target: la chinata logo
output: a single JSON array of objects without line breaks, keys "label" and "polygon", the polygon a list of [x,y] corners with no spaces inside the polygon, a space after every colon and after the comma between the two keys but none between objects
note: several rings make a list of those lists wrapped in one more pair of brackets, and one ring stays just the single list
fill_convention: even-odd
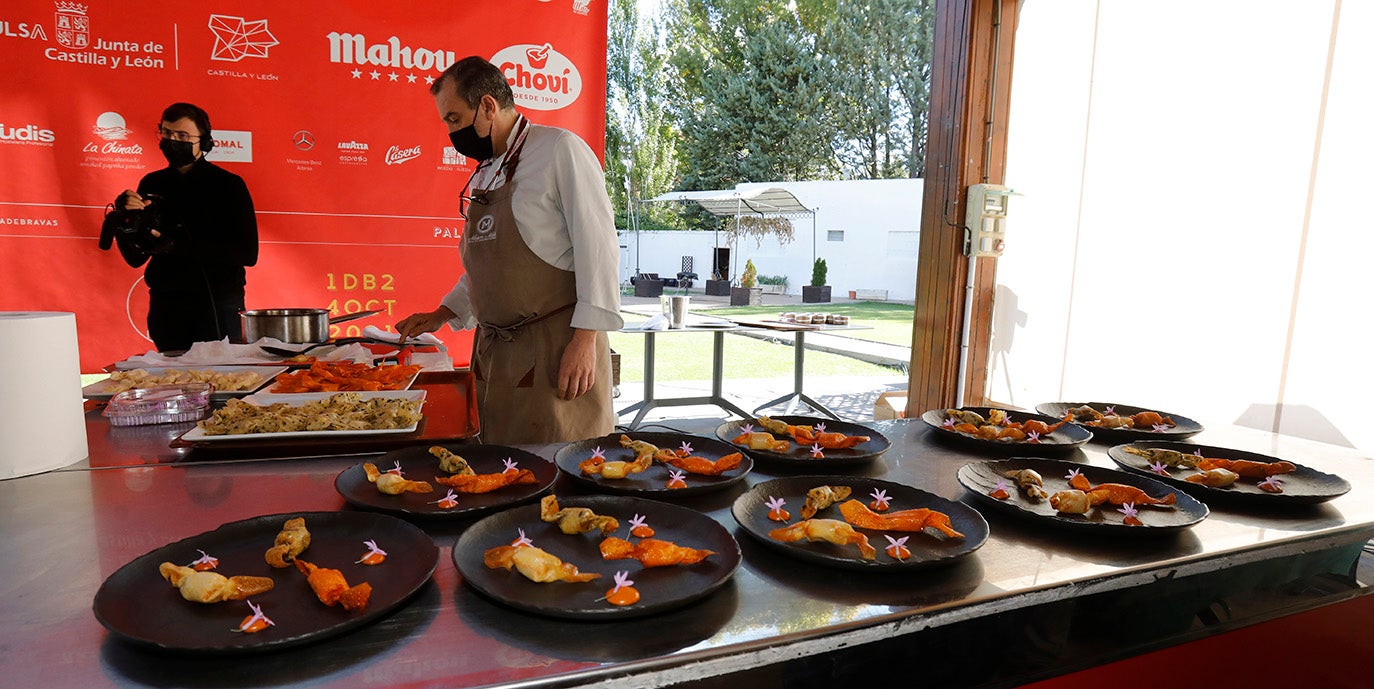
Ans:
[{"label": "la chinata logo", "polygon": [[59,1],[55,3],[56,9],[54,17],[55,36],[58,44],[66,48],[78,50],[90,47],[90,31],[89,18],[87,14],[88,6],[73,2]]},{"label": "la chinata logo", "polygon": [[582,80],[578,69],[569,58],[556,50],[548,42],[542,45],[526,44],[515,45],[502,49],[490,59],[505,76],[512,89],[517,104],[533,110],[556,110],[566,107],[576,101],[582,90]]}]

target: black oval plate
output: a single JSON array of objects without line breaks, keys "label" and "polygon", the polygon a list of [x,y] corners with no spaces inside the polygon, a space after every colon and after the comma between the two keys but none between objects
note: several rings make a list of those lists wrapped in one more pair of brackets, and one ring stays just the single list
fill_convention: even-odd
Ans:
[{"label": "black oval plate", "polygon": [[[135,558],[108,577],[95,594],[92,608],[97,619],[115,636],[134,643],[164,650],[208,654],[242,654],[273,650],[314,642],[349,631],[385,616],[402,605],[432,577],[439,553],[431,538],[415,526],[391,516],[362,512],[308,512],[269,515],[225,524],[214,530],[183,539]],[[232,632],[251,611],[243,600],[204,604],[186,601],[158,572],[163,561],[185,565],[200,557],[197,548],[220,559],[216,571],[224,575],[270,576],[276,583],[271,591],[251,598],[276,625],[252,634]],[[286,520],[303,516],[312,539],[301,558],[318,566],[339,569],[350,584],[369,582],[373,589],[367,608],[360,613],[326,606],[317,599],[302,574],[294,568],[274,569],[266,564],[263,556]],[[381,565],[369,566],[355,563],[367,550],[364,540],[372,540],[389,554]]]},{"label": "black oval plate", "polygon": [[557,476],[557,469],[544,458],[520,449],[498,445],[474,445],[452,444],[444,447],[465,458],[477,473],[497,473],[504,470],[506,458],[514,460],[519,468],[532,470],[537,483],[512,485],[486,493],[472,494],[458,492],[457,507],[444,509],[436,503],[447,494],[449,488],[432,480],[437,476],[448,476],[439,467],[439,460],[428,452],[429,445],[408,447],[390,451],[373,462],[382,471],[390,470],[398,461],[406,478],[430,482],[434,489],[431,493],[382,494],[368,479],[361,463],[344,470],[335,480],[336,491],[350,504],[361,508],[405,516],[448,519],[469,518],[533,500],[549,490]]},{"label": "black oval plate", "polygon": [[[980,548],[989,536],[989,528],[982,515],[971,507],[910,486],[872,478],[832,476],[800,476],[776,479],[758,484],[737,498],[732,506],[732,515],[746,532],[767,546],[790,556],[824,565],[873,572],[901,572],[953,563]],[[941,511],[950,517],[952,528],[964,535],[963,539],[947,538],[926,533],[855,529],[869,537],[870,544],[878,551],[877,560],[863,560],[856,545],[841,546],[823,542],[783,542],[770,538],[769,531],[801,522],[800,513],[807,491],[820,485],[845,485],[854,489],[850,497],[869,504],[873,490],[885,490],[890,501],[890,511],[924,508]],[[886,554],[887,541],[884,534],[898,538],[910,536],[906,544],[912,556],[905,560],[895,560]],[[782,498],[792,518],[786,523],[769,520],[767,500],[771,497]],[[836,504],[819,512],[813,518],[843,519]]]},{"label": "black oval plate", "polygon": [[654,444],[662,449],[676,449],[683,443],[690,443],[694,454],[714,461],[743,449],[707,437],[678,433],[656,432],[627,432],[573,442],[565,445],[556,452],[555,459],[558,469],[576,482],[600,492],[651,497],[663,499],[692,495],[719,490],[741,481],[753,468],[753,459],[745,452],[739,467],[717,476],[684,473],[685,488],[668,489],[667,484],[673,467],[656,461],[643,472],[628,475],[625,479],[605,479],[598,476],[584,476],[577,465],[589,457],[596,447],[601,447],[608,461],[633,461],[633,452],[619,444],[620,435],[625,435]]},{"label": "black oval plate", "polygon": [[1125,452],[1124,448],[1131,445],[1141,448],[1160,447],[1191,454],[1195,451],[1201,451],[1203,456],[1226,459],[1241,459],[1261,462],[1292,461],[1240,450],[1188,443],[1155,440],[1143,441],[1115,446],[1108,450],[1108,456],[1117,464],[1127,470],[1186,490],[1205,502],[1238,506],[1266,506],[1312,504],[1328,501],[1347,493],[1351,487],[1345,479],[1292,462],[1297,467],[1294,472],[1278,476],[1283,488],[1283,493],[1271,493],[1258,488],[1258,480],[1241,478],[1229,488],[1215,488],[1189,482],[1183,479],[1196,472],[1188,469],[1169,469],[1171,476],[1159,476],[1149,469],[1149,462],[1143,457]]},{"label": "black oval plate", "polygon": [[1087,405],[1099,411],[1104,411],[1111,407],[1118,415],[1127,416],[1146,411],[1154,411],[1173,420],[1176,425],[1163,431],[1146,430],[1131,428],[1104,428],[1070,422],[1091,432],[1095,439],[1118,443],[1135,440],[1161,439],[1176,440],[1187,438],[1202,432],[1205,428],[1196,421],[1180,415],[1131,405],[1101,402],[1053,402],[1037,405],[1036,410],[1041,413],[1058,419],[1062,418],[1068,409]]},{"label": "black oval plate", "polygon": [[[739,546],[723,525],[700,512],[676,505],[631,497],[584,496],[559,498],[559,507],[588,507],[599,515],[613,516],[621,522],[614,535],[634,541],[628,534],[630,518],[639,513],[655,531],[654,538],[688,547],[712,550],[716,553],[696,565],[644,568],[635,560],[603,560],[599,553],[600,533],[569,535],[561,533],[555,524],[542,522],[538,505],[521,506],[485,518],[468,528],[453,547],[453,559],[465,582],[478,591],[502,603],[521,610],[559,618],[604,619],[647,615],[683,606],[705,597],[728,582],[742,560]],[[583,583],[535,583],[514,570],[488,569],[483,562],[484,551],[517,540],[520,529],[538,547],[578,567],[581,571],[601,573],[601,578]],[[640,602],[629,606],[615,606],[601,600],[614,585],[614,573],[627,570],[641,596]]]},{"label": "black oval plate", "polygon": [[[1017,451],[1032,452],[1041,451],[1058,453],[1081,447],[1093,438],[1093,433],[1073,424],[1066,424],[1033,443],[1024,441],[1006,442],[979,438],[962,434],[943,425],[947,417],[944,409],[932,409],[923,413],[922,420],[936,431],[940,437],[956,442],[979,448],[993,448],[1004,449],[1013,448]],[[1003,409],[1013,421],[1019,420],[1038,419],[1048,424],[1058,423],[1059,419],[1039,414],[1022,411]],[[975,412],[986,418],[993,408],[967,406],[959,409]]]},{"label": "black oval plate", "polygon": [[[1018,457],[1004,460],[969,463],[960,468],[957,474],[958,481],[984,505],[1018,516],[1053,525],[1099,533],[1142,535],[1174,532],[1191,527],[1206,518],[1209,513],[1208,507],[1187,494],[1153,479],[1121,471],[1062,460]],[[1173,506],[1138,506],[1140,526],[1126,525],[1119,506],[1102,504],[1084,515],[1060,514],[1050,506],[1048,498],[1037,501],[1030,500],[1003,471],[1031,468],[1041,474],[1045,490],[1051,494],[1070,489],[1066,476],[1070,470],[1078,470],[1093,483],[1119,483],[1140,488],[1153,497],[1162,497],[1172,492],[1177,496]],[[1010,497],[1004,501],[988,494],[995,489],[999,479],[1007,480]]]},{"label": "black oval plate", "polygon": [[[716,430],[716,435],[724,442],[757,458],[809,467],[824,467],[860,464],[872,461],[889,449],[890,441],[881,433],[865,425],[824,418],[789,415],[769,416],[790,425],[825,426],[827,432],[839,432],[848,435],[868,436],[871,440],[851,448],[823,450],[823,458],[812,458],[810,447],[793,443],[788,452],[780,453],[763,450],[753,450],[734,445],[729,442],[739,435],[746,424],[754,425],[757,431],[765,430],[753,419],[733,420],[720,425]],[[791,437],[774,434],[777,439],[792,441]]]}]

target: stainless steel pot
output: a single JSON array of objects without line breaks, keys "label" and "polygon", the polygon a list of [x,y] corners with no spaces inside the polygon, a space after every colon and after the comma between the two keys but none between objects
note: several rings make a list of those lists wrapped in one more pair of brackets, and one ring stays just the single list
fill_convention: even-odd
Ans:
[{"label": "stainless steel pot", "polygon": [[245,341],[252,343],[263,337],[272,337],[287,343],[313,343],[324,342],[329,339],[329,325],[377,315],[380,311],[364,311],[331,318],[327,309],[313,308],[287,308],[247,310],[240,312]]}]

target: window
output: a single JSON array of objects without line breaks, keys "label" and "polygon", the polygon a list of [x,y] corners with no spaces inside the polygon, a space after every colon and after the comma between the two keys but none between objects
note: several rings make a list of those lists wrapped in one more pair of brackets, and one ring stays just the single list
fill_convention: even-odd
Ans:
[{"label": "window", "polygon": [[844,240],[845,230],[827,230],[827,242],[843,242]]}]

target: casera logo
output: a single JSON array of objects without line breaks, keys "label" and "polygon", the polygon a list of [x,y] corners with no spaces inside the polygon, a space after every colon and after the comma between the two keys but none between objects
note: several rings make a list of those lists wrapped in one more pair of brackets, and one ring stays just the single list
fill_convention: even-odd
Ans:
[{"label": "casera logo", "polygon": [[394,145],[389,148],[385,157],[385,164],[392,165],[400,164],[419,157],[422,153],[420,144],[410,148],[402,148]]},{"label": "casera logo", "polygon": [[507,47],[494,55],[490,61],[502,71],[511,87],[517,104],[533,110],[557,110],[572,104],[581,95],[582,81],[576,66],[564,55],[553,49],[548,43],[542,45],[524,44]]},{"label": "casera logo", "polygon": [[0,142],[9,143],[20,143],[40,145],[45,144],[52,144],[55,140],[55,134],[53,130],[41,128],[33,124],[29,124],[22,127],[10,126],[0,123]]}]

